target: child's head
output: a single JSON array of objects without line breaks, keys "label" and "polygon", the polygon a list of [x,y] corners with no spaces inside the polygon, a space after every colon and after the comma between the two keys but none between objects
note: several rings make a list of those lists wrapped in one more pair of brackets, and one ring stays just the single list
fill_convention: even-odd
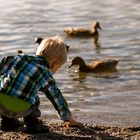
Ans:
[{"label": "child's head", "polygon": [[43,40],[37,49],[36,54],[37,55],[39,55],[45,58],[49,64],[51,69],[55,69],[53,67],[55,66],[56,68],[56,64],[59,65],[57,69],[60,67],[66,62],[67,58],[67,52],[66,47],[64,42],[61,38],[57,37],[50,37],[52,38],[47,38],[43,39]]}]

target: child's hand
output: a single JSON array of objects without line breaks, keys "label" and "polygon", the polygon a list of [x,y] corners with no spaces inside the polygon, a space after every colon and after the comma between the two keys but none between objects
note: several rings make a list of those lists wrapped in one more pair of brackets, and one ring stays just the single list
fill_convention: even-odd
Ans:
[{"label": "child's hand", "polygon": [[80,122],[75,121],[72,117],[71,117],[68,122],[65,123],[66,128],[67,127],[76,126],[82,127],[84,125]]}]

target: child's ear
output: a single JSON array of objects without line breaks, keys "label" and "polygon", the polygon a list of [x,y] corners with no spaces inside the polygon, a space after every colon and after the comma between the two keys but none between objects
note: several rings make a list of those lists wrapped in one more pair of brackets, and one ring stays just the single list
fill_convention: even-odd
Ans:
[{"label": "child's ear", "polygon": [[54,66],[55,66],[60,64],[61,63],[57,60],[53,61],[53,62],[51,66],[52,69]]}]

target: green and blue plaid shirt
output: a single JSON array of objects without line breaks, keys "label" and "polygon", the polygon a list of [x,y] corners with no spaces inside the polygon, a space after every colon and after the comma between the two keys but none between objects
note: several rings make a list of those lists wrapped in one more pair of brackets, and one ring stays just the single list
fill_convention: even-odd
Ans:
[{"label": "green and blue plaid shirt", "polygon": [[49,71],[49,66],[48,64],[43,57],[34,55],[36,56],[27,55],[23,54],[23,55],[12,56],[8,56],[3,58],[0,63],[0,92],[1,92],[8,95],[17,97],[32,104],[36,103],[39,97],[38,96],[38,91],[40,91],[44,92],[47,97],[52,103],[60,116],[62,120],[66,121],[71,115],[71,114],[66,101],[62,95],[60,90],[58,88],[50,70]]}]

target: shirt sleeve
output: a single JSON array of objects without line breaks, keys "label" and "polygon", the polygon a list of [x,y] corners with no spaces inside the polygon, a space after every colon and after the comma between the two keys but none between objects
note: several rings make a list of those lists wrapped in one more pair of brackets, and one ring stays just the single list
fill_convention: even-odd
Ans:
[{"label": "shirt sleeve", "polygon": [[0,75],[3,75],[9,67],[11,64],[14,57],[12,56],[9,56],[5,57],[1,60],[0,65]]},{"label": "shirt sleeve", "polygon": [[47,87],[45,87],[45,91],[44,92],[47,97],[51,102],[54,106],[60,117],[63,121],[68,121],[71,116],[71,112],[70,111],[67,103],[60,90],[57,86],[55,81],[53,77],[50,77],[48,83]]}]

